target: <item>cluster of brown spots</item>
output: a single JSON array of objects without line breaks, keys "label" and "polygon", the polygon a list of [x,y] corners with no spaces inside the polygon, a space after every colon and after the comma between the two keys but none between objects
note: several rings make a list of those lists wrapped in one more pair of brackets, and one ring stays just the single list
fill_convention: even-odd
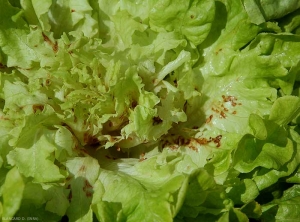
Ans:
[{"label": "cluster of brown spots", "polygon": [[42,33],[44,41],[48,43],[52,48],[55,53],[58,51],[58,43],[55,41],[54,43],[50,40],[48,36],[43,33]]},{"label": "cluster of brown spots", "polygon": [[38,111],[42,112],[44,109],[44,105],[40,104],[34,104],[32,107],[34,113],[38,112]]},{"label": "cluster of brown spots", "polygon": [[233,96],[228,96],[222,95],[223,102],[230,102],[233,107],[235,107],[237,105],[243,105],[241,103],[237,103],[237,98]]},{"label": "cluster of brown spots", "polygon": [[204,138],[206,137],[194,138],[185,138],[181,136],[177,136],[166,140],[162,143],[162,147],[167,147],[172,150],[177,150],[180,146],[184,146],[198,152],[197,144],[198,145],[208,145],[209,143],[213,143],[217,146],[215,147],[220,147],[221,145],[221,143],[222,135],[219,135],[215,137]]},{"label": "cluster of brown spots", "polygon": [[221,143],[222,135],[219,135],[213,138],[211,136],[209,140],[211,142],[214,142],[216,145],[216,147],[220,147],[221,145]]},{"label": "cluster of brown spots", "polygon": [[87,197],[92,197],[93,191],[93,186],[86,180],[85,179],[84,185],[82,189],[85,193]]},{"label": "cluster of brown spots", "polygon": [[[236,107],[238,105],[242,105],[242,104],[237,102],[237,98],[233,96],[228,96],[222,95],[222,102],[221,102],[210,109],[215,113],[219,115],[217,116],[222,119],[225,119],[227,116],[228,111],[229,113],[229,109],[224,106],[224,103],[228,103],[229,102],[232,107]],[[211,115],[206,119],[206,123],[212,122],[211,121],[214,116],[212,115]],[[234,110],[230,113],[234,115],[238,112],[235,110]]]},{"label": "cluster of brown spots", "polygon": [[162,147],[167,147],[173,150],[177,150],[180,146],[185,146],[192,149],[196,151],[198,151],[194,145],[193,144],[193,138],[186,138],[180,135],[174,135],[170,137],[167,138],[169,139],[164,140],[162,144]]},{"label": "cluster of brown spots", "polygon": [[219,135],[215,137],[203,138],[204,137],[197,138],[193,138],[193,141],[196,141],[198,144],[203,145],[207,145],[207,144],[212,142],[216,144],[217,147],[220,147],[221,145],[221,143],[222,135]]}]

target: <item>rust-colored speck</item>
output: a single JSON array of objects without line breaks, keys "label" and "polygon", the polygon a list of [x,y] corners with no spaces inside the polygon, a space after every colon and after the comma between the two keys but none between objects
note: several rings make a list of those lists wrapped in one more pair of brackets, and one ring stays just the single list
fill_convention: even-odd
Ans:
[{"label": "rust-colored speck", "polygon": [[33,108],[33,112],[35,113],[39,111],[43,111],[44,109],[44,105],[40,104],[35,104],[31,107]]},{"label": "rust-colored speck", "polygon": [[92,197],[93,191],[93,187],[86,179],[84,185],[82,189],[85,193],[87,197]]},{"label": "rust-colored speck", "polygon": [[210,142],[210,141],[205,138],[195,138],[195,139],[197,142],[198,143],[201,145],[205,145]]},{"label": "rust-colored speck", "polygon": [[50,79],[46,79],[45,83],[47,87],[48,86],[51,84],[51,80]]},{"label": "rust-colored speck", "polygon": [[75,12],[74,8],[73,10],[72,8],[71,12]]},{"label": "rust-colored speck", "polygon": [[206,123],[210,123],[213,117],[213,115],[211,115],[206,119]]},{"label": "rust-colored speck", "polygon": [[52,48],[55,53],[58,51],[58,46],[57,42],[53,43],[49,38],[48,36],[43,33],[42,34],[44,41],[48,43]]},{"label": "rust-colored speck", "polygon": [[221,118],[226,118],[226,115],[223,110],[222,112],[221,110],[220,115]]},{"label": "rust-colored speck", "polygon": [[233,96],[228,96],[222,95],[223,101],[224,102],[230,102],[232,106],[236,106],[237,105],[236,100],[237,102],[237,98]]},{"label": "rust-colored speck", "polygon": [[211,138],[211,140],[215,143],[218,148],[219,146],[220,148],[221,144],[222,135],[219,135],[214,138]]}]

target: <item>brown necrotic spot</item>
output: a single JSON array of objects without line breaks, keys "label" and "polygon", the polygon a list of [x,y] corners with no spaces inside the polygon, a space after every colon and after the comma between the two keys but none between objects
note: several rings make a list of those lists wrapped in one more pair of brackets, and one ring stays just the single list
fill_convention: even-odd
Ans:
[{"label": "brown necrotic spot", "polygon": [[211,138],[211,140],[215,143],[218,148],[219,146],[220,148],[221,144],[222,135],[219,135],[214,138]]},{"label": "brown necrotic spot", "polygon": [[153,124],[153,125],[157,125],[163,122],[163,120],[159,117],[154,117],[152,118]]},{"label": "brown necrotic spot", "polygon": [[33,108],[33,112],[35,113],[39,111],[43,111],[44,109],[44,105],[40,104],[35,104],[31,107]]},{"label": "brown necrotic spot", "polygon": [[213,117],[213,115],[211,115],[206,119],[206,123],[212,122],[211,121]]},{"label": "brown necrotic spot", "polygon": [[58,46],[57,42],[55,42],[53,43],[46,34],[42,33],[42,34],[44,41],[50,45],[55,53],[58,51]]},{"label": "brown necrotic spot", "polygon": [[220,117],[222,118],[226,118],[226,114],[222,111],[220,113]]},{"label": "brown necrotic spot", "polygon": [[139,103],[135,100],[134,99],[131,103],[131,108],[134,109],[138,104]]},{"label": "brown necrotic spot", "polygon": [[96,146],[100,144],[100,142],[96,136],[93,136],[88,133],[86,133],[85,132],[84,137],[83,139],[86,145]]},{"label": "brown necrotic spot", "polygon": [[85,193],[87,197],[92,197],[93,191],[93,186],[87,181],[89,180],[85,180],[84,185],[82,189]]}]

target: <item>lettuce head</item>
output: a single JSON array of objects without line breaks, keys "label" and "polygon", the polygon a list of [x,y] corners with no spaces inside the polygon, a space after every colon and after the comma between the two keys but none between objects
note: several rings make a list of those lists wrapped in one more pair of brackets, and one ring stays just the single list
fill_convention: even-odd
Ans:
[{"label": "lettuce head", "polygon": [[298,0],[283,1],[277,0],[172,0],[88,0],[0,0],[0,217],[2,221],[21,220],[87,222],[97,221],[106,222],[231,221],[296,221],[300,216],[300,52],[300,5]]}]

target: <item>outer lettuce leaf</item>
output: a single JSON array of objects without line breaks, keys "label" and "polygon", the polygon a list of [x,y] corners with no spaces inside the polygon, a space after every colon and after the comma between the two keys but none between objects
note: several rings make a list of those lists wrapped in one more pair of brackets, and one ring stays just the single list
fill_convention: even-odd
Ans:
[{"label": "outer lettuce leaf", "polygon": [[[1,194],[3,201],[2,209],[2,213],[1,214],[2,218],[9,218],[13,217],[18,210],[20,206],[24,189],[24,182],[22,177],[16,167],[13,167],[6,175],[5,181],[4,183],[1,187]],[[5,219],[4,220],[8,221],[11,219]]]},{"label": "outer lettuce leaf", "polygon": [[294,186],[290,188],[285,191],[284,192],[282,197],[275,200],[269,204],[264,206],[263,209],[263,213],[262,217],[263,219],[272,220],[289,221],[293,220],[297,220],[299,216],[299,185],[294,185]]},{"label": "outer lettuce leaf", "polygon": [[246,10],[250,17],[252,22],[257,24],[273,19],[280,18],[290,13],[299,8],[300,8],[300,6],[299,2],[295,0],[293,1],[283,2],[278,0],[272,1],[268,0],[260,1],[252,1],[244,0],[243,3]]}]

